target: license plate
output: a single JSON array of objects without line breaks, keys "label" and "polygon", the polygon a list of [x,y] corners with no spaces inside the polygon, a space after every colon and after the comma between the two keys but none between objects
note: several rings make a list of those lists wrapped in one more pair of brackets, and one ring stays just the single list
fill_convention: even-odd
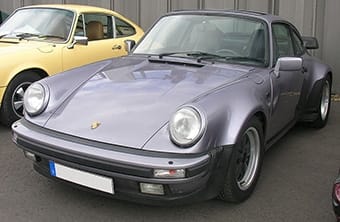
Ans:
[{"label": "license plate", "polygon": [[113,180],[114,179],[103,176],[76,169],[59,164],[53,161],[49,161],[50,175],[71,182],[84,186],[94,189],[112,194],[114,194],[114,187]]}]

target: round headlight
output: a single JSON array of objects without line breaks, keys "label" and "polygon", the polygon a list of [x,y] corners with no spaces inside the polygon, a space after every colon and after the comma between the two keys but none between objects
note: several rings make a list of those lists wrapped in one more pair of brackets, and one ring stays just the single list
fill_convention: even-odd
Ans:
[{"label": "round headlight", "polygon": [[28,114],[32,116],[40,114],[46,107],[46,106],[48,102],[48,92],[42,85],[38,83],[34,83],[27,89],[24,95],[24,106],[25,110]]},{"label": "round headlight", "polygon": [[179,110],[174,114],[169,123],[170,133],[171,138],[174,143],[180,146],[186,147],[194,144],[200,137],[202,135],[204,126],[203,127],[204,122],[201,117],[200,113],[192,107],[184,107]]}]

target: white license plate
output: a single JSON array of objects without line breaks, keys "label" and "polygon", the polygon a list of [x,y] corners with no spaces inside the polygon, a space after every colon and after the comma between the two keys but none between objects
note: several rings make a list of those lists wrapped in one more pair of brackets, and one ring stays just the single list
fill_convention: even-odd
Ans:
[{"label": "white license plate", "polygon": [[56,163],[53,161],[49,161],[50,174],[55,177],[71,182],[88,187],[94,189],[112,194],[114,194],[114,187],[113,180],[114,179],[103,176],[91,173],[76,169],[72,168]]}]

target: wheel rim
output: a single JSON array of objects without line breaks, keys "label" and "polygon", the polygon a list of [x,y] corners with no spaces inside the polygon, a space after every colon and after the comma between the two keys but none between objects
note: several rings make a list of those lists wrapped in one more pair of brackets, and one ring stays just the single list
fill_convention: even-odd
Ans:
[{"label": "wheel rim", "polygon": [[242,139],[240,146],[238,150],[237,167],[236,174],[238,187],[242,190],[247,190],[252,184],[255,178],[258,166],[260,155],[260,146],[261,146],[259,134],[256,128],[250,127],[245,133]]},{"label": "wheel rim", "polygon": [[14,112],[18,117],[22,117],[23,116],[24,106],[23,108],[24,98],[24,94],[27,89],[32,83],[30,82],[26,82],[19,84],[14,91],[11,102],[12,108]]},{"label": "wheel rim", "polygon": [[320,111],[322,120],[325,120],[327,116],[329,107],[330,97],[330,88],[329,81],[326,80],[322,90],[322,94],[320,106]]}]

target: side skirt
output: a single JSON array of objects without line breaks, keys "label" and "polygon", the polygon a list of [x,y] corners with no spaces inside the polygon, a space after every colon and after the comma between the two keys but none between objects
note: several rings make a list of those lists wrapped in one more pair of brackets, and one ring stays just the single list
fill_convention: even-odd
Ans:
[{"label": "side skirt", "polygon": [[265,150],[267,150],[273,145],[287,133],[291,128],[295,126],[296,122],[297,122],[295,118],[294,120],[289,123],[279,132],[274,136],[267,141],[266,142],[265,146]]}]

